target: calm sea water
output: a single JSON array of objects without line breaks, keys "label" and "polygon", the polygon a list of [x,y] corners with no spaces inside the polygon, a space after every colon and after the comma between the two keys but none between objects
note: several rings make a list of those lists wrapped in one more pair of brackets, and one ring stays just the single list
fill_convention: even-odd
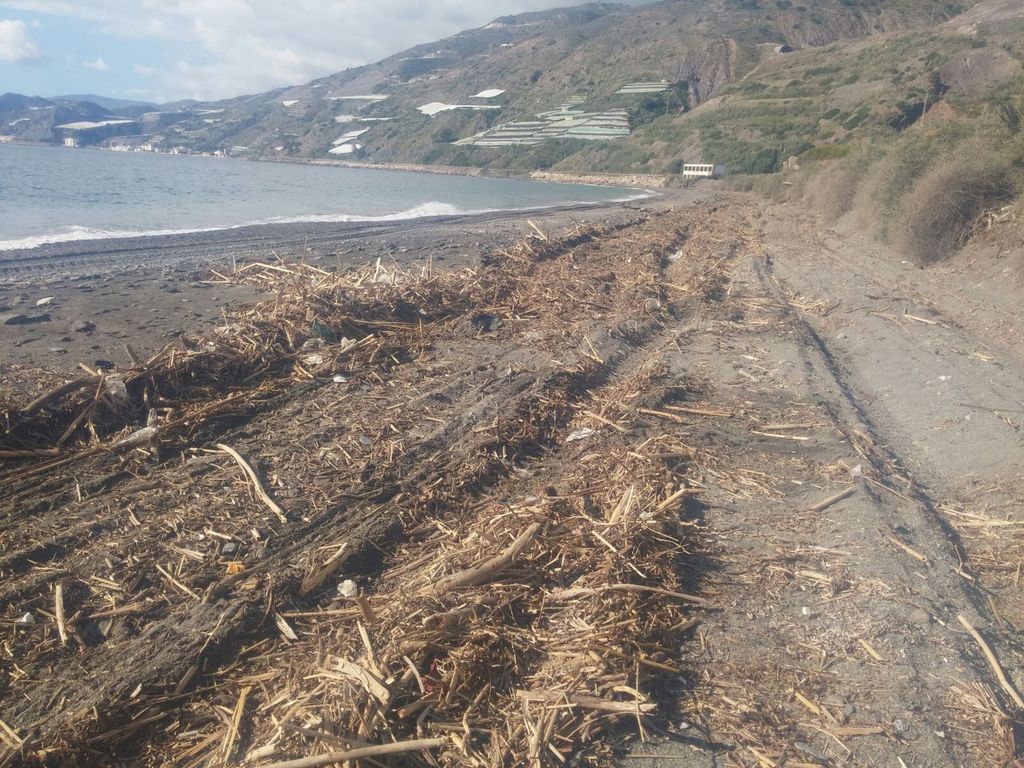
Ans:
[{"label": "calm sea water", "polygon": [[52,242],[211,230],[266,223],[393,220],[462,213],[540,208],[569,203],[593,203],[633,198],[640,194],[636,190],[320,166],[250,162],[236,159],[162,155],[0,144],[0,250],[33,247]]}]

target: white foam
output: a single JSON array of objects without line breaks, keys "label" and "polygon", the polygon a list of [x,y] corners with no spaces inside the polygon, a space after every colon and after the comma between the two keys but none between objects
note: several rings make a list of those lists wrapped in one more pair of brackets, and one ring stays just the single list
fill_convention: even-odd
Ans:
[{"label": "white foam", "polygon": [[179,229],[133,230],[97,229],[80,226],[71,226],[59,232],[8,240],[0,240],[0,251],[30,249],[45,245],[69,242],[124,238],[153,237],[229,230],[271,224],[308,223],[347,223],[408,220],[434,216],[447,216],[470,215],[491,212],[491,209],[464,210],[450,204],[439,202],[429,202],[401,212],[377,215],[343,214],[314,214],[289,217],[275,217],[233,225],[217,227]]},{"label": "white foam", "polygon": [[[506,211],[510,213],[533,211],[565,205],[602,205],[606,202],[572,201],[542,206],[516,208],[462,209],[452,204],[436,201],[431,201],[400,212],[380,215],[350,214],[313,214],[288,217],[277,217],[218,227],[177,229],[133,230],[101,229],[78,226],[71,226],[57,232],[21,238],[0,241],[0,251],[33,249],[46,245],[69,242],[192,234],[205,232],[222,231],[272,224],[317,223],[347,223],[401,221],[432,217],[467,216]],[[655,192],[641,190],[635,194],[612,200],[607,202],[628,202],[654,196]]]},{"label": "white foam", "polygon": [[0,251],[13,250],[32,249],[45,245],[58,243],[123,238],[168,235],[176,235],[215,230],[220,228],[192,229],[168,229],[144,231],[96,229],[80,226],[71,226],[63,231],[9,240],[0,240]]}]

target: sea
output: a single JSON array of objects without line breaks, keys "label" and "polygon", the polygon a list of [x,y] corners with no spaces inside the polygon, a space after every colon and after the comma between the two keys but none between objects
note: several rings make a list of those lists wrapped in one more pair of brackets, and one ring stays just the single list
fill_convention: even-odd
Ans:
[{"label": "sea", "polygon": [[59,242],[208,231],[263,224],[303,222],[314,223],[384,221],[500,211],[526,211],[570,204],[593,204],[646,197],[644,190],[518,180],[444,175],[320,165],[249,161],[235,158],[108,151],[0,143],[0,251],[29,248]]}]

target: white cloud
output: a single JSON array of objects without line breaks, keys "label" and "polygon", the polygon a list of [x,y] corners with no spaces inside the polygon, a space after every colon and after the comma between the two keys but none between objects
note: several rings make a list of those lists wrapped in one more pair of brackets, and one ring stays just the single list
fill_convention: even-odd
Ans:
[{"label": "white cloud", "polygon": [[105,61],[101,56],[94,61],[87,61],[82,63],[82,66],[87,69],[98,71],[106,71],[110,69],[109,65]]},{"label": "white cloud", "polygon": [[15,20],[0,20],[0,62],[18,62],[38,60],[42,57],[42,53],[29,34],[27,25],[23,21]]},{"label": "white cloud", "polygon": [[161,39],[177,64],[152,75],[154,94],[164,98],[220,98],[296,84],[352,66],[373,62],[418,43],[426,43],[506,14],[570,4],[570,0],[397,0],[225,0],[65,0],[0,0],[0,7],[84,19],[106,34],[123,37]]}]

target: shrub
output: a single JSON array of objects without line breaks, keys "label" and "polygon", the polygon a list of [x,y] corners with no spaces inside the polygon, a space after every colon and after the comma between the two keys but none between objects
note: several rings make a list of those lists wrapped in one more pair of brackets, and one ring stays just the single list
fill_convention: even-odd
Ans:
[{"label": "shrub", "polygon": [[[824,163],[813,169],[804,191],[804,199],[821,212],[826,221],[834,223],[852,210],[858,189],[866,173],[868,161],[863,152],[858,152],[841,160]],[[801,156],[802,161],[811,153]]]},{"label": "shrub", "polygon": [[905,199],[898,227],[898,241],[903,251],[918,264],[924,265],[946,259],[965,244],[975,223],[984,212],[1012,199],[1017,190],[1008,166],[995,159],[984,163],[965,157],[950,163],[941,165],[925,175]]}]

